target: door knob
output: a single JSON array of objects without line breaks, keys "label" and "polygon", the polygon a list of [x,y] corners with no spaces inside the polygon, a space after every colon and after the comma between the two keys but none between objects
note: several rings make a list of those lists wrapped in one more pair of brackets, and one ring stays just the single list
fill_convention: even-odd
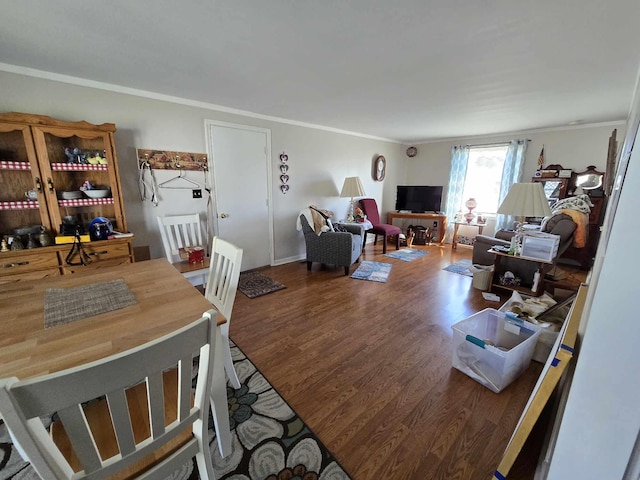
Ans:
[{"label": "door knob", "polygon": [[220,216],[220,218],[227,218],[228,216],[229,215],[225,213],[221,213]]}]

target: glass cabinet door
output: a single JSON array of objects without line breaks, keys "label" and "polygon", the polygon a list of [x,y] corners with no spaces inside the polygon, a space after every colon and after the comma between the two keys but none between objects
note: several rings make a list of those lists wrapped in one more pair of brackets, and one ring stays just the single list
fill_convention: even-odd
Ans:
[{"label": "glass cabinet door", "polygon": [[47,207],[46,196],[44,192],[33,140],[29,126],[6,123],[0,123],[0,238],[5,240],[6,246],[10,248],[15,236],[19,237],[23,241],[27,240],[27,231],[40,232],[37,226],[41,226],[48,231],[52,230]]},{"label": "glass cabinet door", "polygon": [[107,131],[70,129],[58,127],[34,127],[34,139],[43,179],[43,189],[50,205],[51,219],[54,228],[59,234],[63,224],[81,224],[88,233],[88,226],[95,217],[106,217],[111,221],[115,230],[125,230],[115,164],[111,147],[111,133]]},{"label": "glass cabinet door", "polygon": [[546,196],[550,203],[551,204],[555,203],[557,200],[565,198],[569,179],[567,178],[545,178],[535,177],[531,180],[534,182],[539,182],[543,184],[543,188]]}]

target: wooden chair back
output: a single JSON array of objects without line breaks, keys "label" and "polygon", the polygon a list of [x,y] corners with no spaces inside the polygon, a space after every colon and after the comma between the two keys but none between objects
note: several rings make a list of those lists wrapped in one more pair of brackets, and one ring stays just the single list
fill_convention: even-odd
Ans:
[{"label": "wooden chair back", "polygon": [[[213,238],[208,278],[206,283],[205,296],[225,318],[226,322],[220,326],[221,334],[222,352],[225,370],[232,386],[237,389],[241,387],[240,380],[234,367],[229,341],[229,333],[230,321],[239,281],[243,253],[242,249],[218,237]],[[221,452],[227,451],[230,440],[219,434],[219,443]],[[220,429],[225,433],[227,431]]]},{"label": "wooden chair back", "polygon": [[372,198],[364,198],[359,200],[362,209],[368,220],[374,225],[381,224],[380,219],[379,212],[376,200]]},{"label": "wooden chair back", "polygon": [[242,249],[218,237],[214,237],[210,259],[209,273],[205,292],[205,296],[224,317],[228,321],[223,325],[228,329],[238,285],[243,253]]},{"label": "wooden chair back", "polygon": [[198,213],[193,214],[162,217],[157,217],[163,243],[165,254],[169,263],[175,263],[180,261],[179,252],[180,248],[199,245],[205,247],[203,243],[200,222],[200,218]]},{"label": "wooden chair back", "polygon": [[[191,432],[185,443],[172,451],[135,478],[165,478],[195,457],[201,479],[214,479],[208,437],[209,406],[218,331],[216,327],[216,312],[210,309],[200,319],[177,331],[136,348],[84,365],[48,375],[22,381],[14,377],[0,380],[0,412],[18,449],[32,465],[42,479],[98,479],[111,477],[163,447],[180,435],[188,428]],[[84,410],[97,402],[105,402],[101,396],[105,396],[111,422],[98,427],[113,432],[117,442],[117,454],[106,457],[96,444],[96,438],[103,434],[88,422]],[[81,467],[76,473],[45,428],[40,418],[48,417],[57,414]],[[142,406],[128,400],[128,391],[142,383],[146,386],[148,405],[143,405],[150,427],[150,436],[139,442],[132,426],[137,423],[135,412]],[[176,410],[175,419],[166,425],[163,373],[172,368],[177,369],[175,386]],[[192,372],[194,355],[199,355],[195,394],[192,393]],[[220,352],[215,359],[220,370]]]}]

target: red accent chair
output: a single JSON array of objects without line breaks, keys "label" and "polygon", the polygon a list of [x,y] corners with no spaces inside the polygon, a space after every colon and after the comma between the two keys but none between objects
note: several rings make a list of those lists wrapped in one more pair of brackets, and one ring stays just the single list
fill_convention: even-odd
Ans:
[{"label": "red accent chair", "polygon": [[387,237],[394,235],[396,238],[396,250],[398,250],[400,246],[400,235],[402,231],[400,227],[388,224],[384,224],[380,222],[379,210],[375,199],[371,198],[359,199],[359,201],[362,209],[368,220],[372,223],[373,227],[365,232],[365,236],[363,246],[366,242],[367,234],[372,233],[375,235],[374,240],[374,245],[376,244],[378,235],[383,236],[383,254],[386,254],[387,246]]}]

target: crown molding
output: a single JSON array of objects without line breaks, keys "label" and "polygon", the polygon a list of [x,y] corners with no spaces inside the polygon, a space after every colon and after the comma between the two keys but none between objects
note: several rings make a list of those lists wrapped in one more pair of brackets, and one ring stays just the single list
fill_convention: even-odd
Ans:
[{"label": "crown molding", "polygon": [[341,134],[362,138],[407,146],[412,146],[436,143],[464,141],[481,141],[485,139],[503,136],[523,135],[559,131],[575,130],[579,129],[622,125],[626,124],[626,120],[621,120],[575,125],[570,125],[494,133],[472,136],[461,136],[424,140],[417,140],[410,142],[365,134],[331,127],[262,114],[201,101],[192,100],[129,87],[51,72],[14,65],[0,62],[0,71],[80,86],[156,100],[231,114],[267,121]]},{"label": "crown molding", "polygon": [[108,83],[24,67],[4,63],[0,63],[0,71],[80,86],[135,96],[188,106],[200,108],[252,118],[257,119],[313,129],[391,143],[402,144],[403,142],[397,140],[381,137],[315,124],[262,114],[200,101],[191,100],[185,98],[161,94],[149,91]]},{"label": "crown molding", "polygon": [[464,143],[471,143],[475,141],[481,141],[498,137],[521,135],[526,135],[559,131],[576,130],[588,128],[593,128],[609,126],[615,126],[626,125],[626,120],[616,120],[614,121],[598,122],[586,124],[574,125],[569,125],[553,127],[547,127],[535,129],[512,131],[471,136],[460,136],[437,139],[430,140],[416,141],[412,143],[407,143],[406,146],[415,146],[436,143],[465,141]]}]

